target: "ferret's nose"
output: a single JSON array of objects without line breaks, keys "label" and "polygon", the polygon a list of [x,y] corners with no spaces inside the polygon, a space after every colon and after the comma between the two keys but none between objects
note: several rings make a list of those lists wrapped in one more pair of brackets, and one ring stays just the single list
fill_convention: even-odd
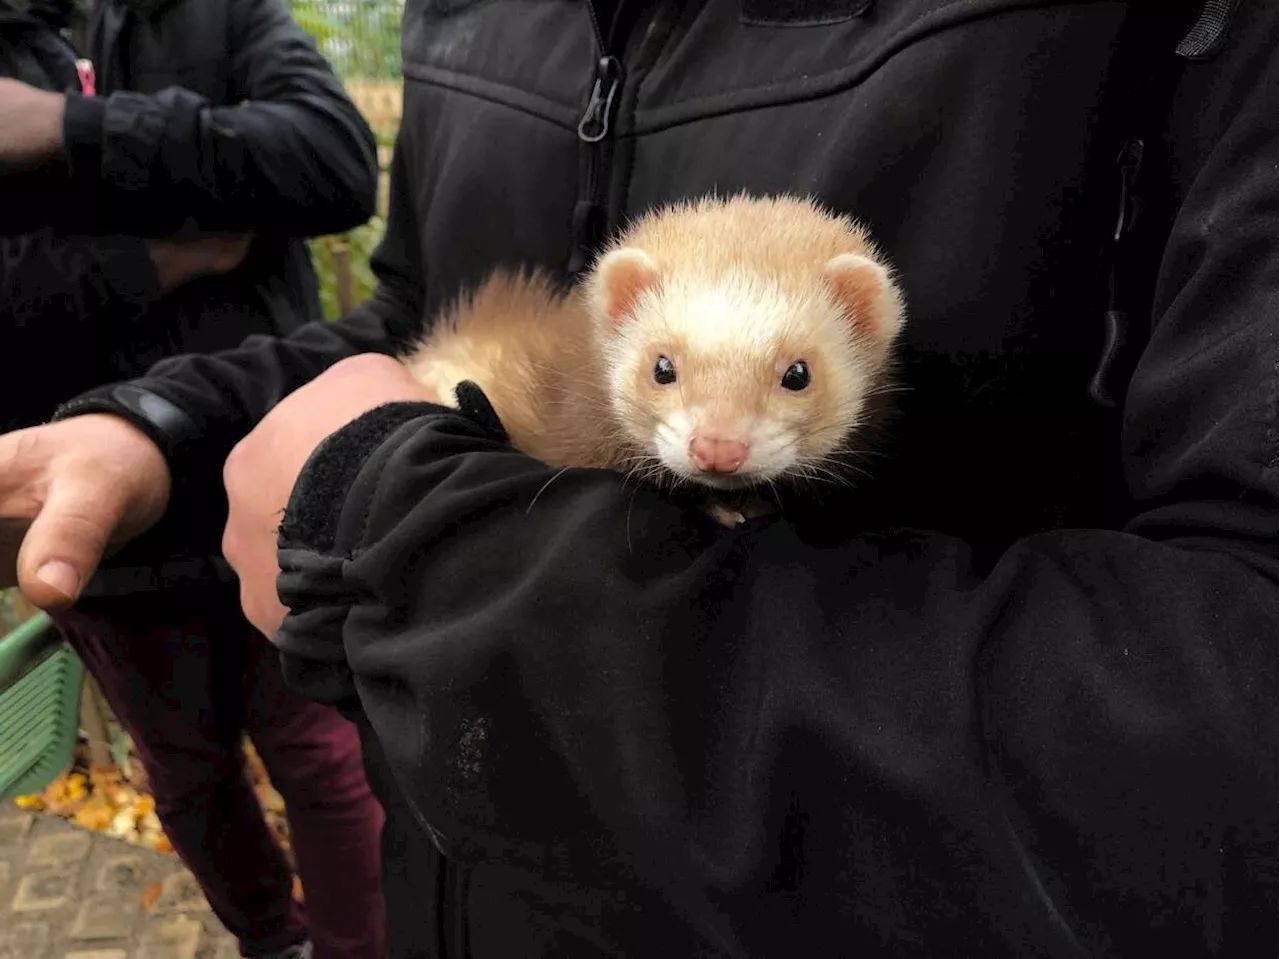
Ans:
[{"label": "ferret's nose", "polygon": [[712,437],[694,436],[689,443],[689,454],[695,466],[701,471],[706,472],[731,474],[737,471],[746,461],[749,450],[748,445],[743,442]]}]

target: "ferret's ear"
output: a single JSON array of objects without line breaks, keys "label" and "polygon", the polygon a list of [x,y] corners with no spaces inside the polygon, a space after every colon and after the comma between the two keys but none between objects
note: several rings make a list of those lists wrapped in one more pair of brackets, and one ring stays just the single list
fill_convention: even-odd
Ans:
[{"label": "ferret's ear", "polygon": [[886,268],[868,257],[857,254],[841,254],[825,263],[824,273],[837,299],[859,331],[876,341],[888,345],[900,331],[903,320],[903,307],[901,295]]},{"label": "ferret's ear", "polygon": [[656,264],[642,249],[625,247],[610,252],[600,260],[595,269],[595,288],[598,307],[616,331],[631,313],[641,295],[658,281],[659,273]]}]

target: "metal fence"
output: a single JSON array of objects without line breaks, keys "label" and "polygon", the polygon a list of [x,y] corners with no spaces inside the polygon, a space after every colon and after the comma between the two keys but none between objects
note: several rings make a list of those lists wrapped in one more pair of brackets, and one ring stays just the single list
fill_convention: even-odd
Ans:
[{"label": "metal fence", "polygon": [[344,81],[400,80],[400,26],[405,0],[288,0],[294,19],[315,38],[322,53],[328,58]]}]

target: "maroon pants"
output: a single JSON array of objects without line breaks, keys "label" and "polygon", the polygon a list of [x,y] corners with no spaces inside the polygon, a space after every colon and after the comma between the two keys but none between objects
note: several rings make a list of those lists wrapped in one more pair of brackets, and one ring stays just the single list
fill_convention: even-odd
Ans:
[{"label": "maroon pants", "polygon": [[[56,618],[63,632],[97,681],[114,713],[133,738],[150,783],[158,816],[178,855],[193,873],[220,921],[238,938],[245,956],[264,955],[311,937],[317,959],[385,959],[385,919],[379,856],[383,812],[366,783],[357,729],[334,710],[302,698],[285,687],[276,650],[241,617],[236,593],[202,590],[193,595],[149,594],[144,597],[86,604]],[[291,839],[305,895],[306,911],[291,897],[292,874],[282,851],[272,837],[248,778],[240,742],[247,731],[286,805]]]}]

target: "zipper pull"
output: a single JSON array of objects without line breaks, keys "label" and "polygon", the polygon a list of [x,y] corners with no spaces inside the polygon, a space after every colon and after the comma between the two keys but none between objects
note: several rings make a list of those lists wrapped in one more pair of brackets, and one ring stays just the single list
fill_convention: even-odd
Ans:
[{"label": "zipper pull", "polygon": [[1143,141],[1135,138],[1130,138],[1123,144],[1116,161],[1120,171],[1120,188],[1118,213],[1112,239],[1114,243],[1118,244],[1131,225],[1136,213],[1132,190],[1142,163],[1144,147]]},{"label": "zipper pull", "polygon": [[588,103],[577,129],[579,139],[586,143],[595,143],[604,139],[609,133],[615,97],[621,84],[622,76],[621,64],[616,57],[604,56],[597,63],[595,79]]}]

